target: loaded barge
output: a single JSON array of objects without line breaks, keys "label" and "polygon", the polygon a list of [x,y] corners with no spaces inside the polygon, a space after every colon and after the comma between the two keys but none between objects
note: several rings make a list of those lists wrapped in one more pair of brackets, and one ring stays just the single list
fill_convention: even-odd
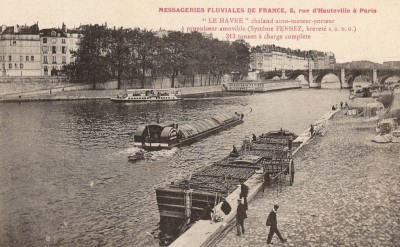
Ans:
[{"label": "loaded barge", "polygon": [[236,152],[231,152],[228,156],[201,170],[192,174],[188,179],[184,179],[173,182],[169,185],[156,189],[156,193],[157,203],[160,215],[160,231],[176,238],[190,227],[190,225],[201,218],[204,209],[208,203],[212,209],[220,202],[223,197],[226,197],[238,188],[238,184],[244,182],[256,173],[261,173],[269,179],[273,179],[282,174],[290,177],[290,185],[293,185],[294,173],[294,166],[291,156],[291,151],[301,144],[292,142],[298,136],[288,131],[281,130],[266,133],[251,141],[244,141],[240,149]]},{"label": "loaded barge", "polygon": [[228,83],[227,90],[227,91],[232,92],[245,92],[260,93],[279,90],[298,89],[302,87],[301,85],[301,81],[293,80],[268,80],[266,81],[240,81],[232,82]]},{"label": "loaded barge", "polygon": [[164,149],[170,149],[172,148],[191,144],[199,140],[234,126],[243,123],[243,114],[236,113],[234,114],[219,114],[210,118],[188,122],[180,125],[172,122],[167,122],[159,124],[149,124],[141,126],[137,129],[134,135],[134,146],[143,148],[150,151]]}]

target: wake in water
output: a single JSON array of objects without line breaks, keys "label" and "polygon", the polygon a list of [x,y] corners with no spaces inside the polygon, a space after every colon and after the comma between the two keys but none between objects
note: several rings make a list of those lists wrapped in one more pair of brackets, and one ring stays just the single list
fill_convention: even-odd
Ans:
[{"label": "wake in water", "polygon": [[158,160],[163,159],[174,156],[176,154],[179,149],[180,148],[174,147],[176,148],[168,149],[163,149],[163,150],[148,152],[152,155],[150,156],[152,160]]},{"label": "wake in water", "polygon": [[124,150],[118,152],[118,153],[123,155],[127,155],[130,162],[134,162],[142,160],[147,160],[156,161],[171,157],[175,155],[179,149],[177,148],[173,148],[169,150],[168,149],[156,151],[152,151],[150,152],[138,147],[131,147]]}]

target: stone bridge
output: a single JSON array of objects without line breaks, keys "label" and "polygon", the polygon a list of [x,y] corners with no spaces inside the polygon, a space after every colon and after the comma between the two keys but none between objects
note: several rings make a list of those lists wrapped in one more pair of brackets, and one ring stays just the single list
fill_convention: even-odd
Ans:
[{"label": "stone bridge", "polygon": [[361,69],[323,69],[319,70],[313,69],[315,70],[290,70],[272,71],[260,72],[260,79],[271,79],[275,77],[278,77],[282,79],[288,79],[293,80],[302,75],[308,83],[311,88],[320,88],[322,80],[326,75],[336,75],[340,82],[340,88],[352,88],[355,79],[359,76],[365,76],[369,77],[373,85],[384,85],[385,81],[389,78],[393,76],[400,76],[400,70],[393,70]]}]

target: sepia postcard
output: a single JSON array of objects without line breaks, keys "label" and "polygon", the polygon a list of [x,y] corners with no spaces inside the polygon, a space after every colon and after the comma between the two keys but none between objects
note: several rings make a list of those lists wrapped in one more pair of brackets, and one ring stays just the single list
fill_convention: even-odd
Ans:
[{"label": "sepia postcard", "polygon": [[386,246],[400,246],[400,169],[398,160],[400,148],[400,50],[398,46],[400,35],[400,1],[356,0],[148,0],[88,0],[82,1],[1,0],[0,24],[0,247],[39,246],[171,246],[175,247],[214,246]]}]

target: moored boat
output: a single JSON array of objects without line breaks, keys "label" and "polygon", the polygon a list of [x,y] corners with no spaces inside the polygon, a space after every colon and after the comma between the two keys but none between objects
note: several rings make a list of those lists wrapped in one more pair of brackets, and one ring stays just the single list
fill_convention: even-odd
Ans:
[{"label": "moored boat", "polygon": [[[245,141],[239,150],[237,155],[229,155],[217,162],[197,172],[191,174],[189,178],[176,181],[168,185],[156,189],[156,193],[157,203],[160,215],[160,230],[172,236],[177,237],[202,216],[203,210],[208,203],[212,209],[221,201],[222,197],[226,197],[232,193],[237,189],[239,184],[246,181],[256,173],[267,173],[275,177],[280,174],[291,175],[290,183],[292,184],[294,171],[293,164],[288,147],[289,140],[294,140],[297,136],[290,132],[281,130],[263,134],[253,141]],[[300,143],[291,143],[296,149]]]},{"label": "moored boat", "polygon": [[234,92],[252,92],[250,93],[259,92],[265,92],[278,90],[295,89],[301,88],[301,82],[296,80],[268,80],[266,81],[241,81],[229,82],[227,85],[227,91]]},{"label": "moored boat", "polygon": [[371,97],[372,93],[372,91],[371,93],[372,88],[371,86],[365,87],[363,87],[359,85],[358,85],[351,89],[350,88],[349,95],[349,99],[359,98],[364,97]]},{"label": "moored boat", "polygon": [[234,114],[219,114],[213,117],[205,119],[187,122],[188,123],[179,124],[171,122],[166,122],[158,124],[148,124],[140,126],[136,131],[134,135],[134,146],[143,148],[147,150],[152,150],[169,149],[180,146],[188,145],[206,137],[224,130],[239,124],[243,122],[243,114],[236,113]]},{"label": "moored boat", "polygon": [[129,89],[122,95],[118,95],[114,98],[110,98],[111,101],[116,102],[125,102],[146,101],[174,101],[183,99],[182,94],[181,92],[173,89]]}]

